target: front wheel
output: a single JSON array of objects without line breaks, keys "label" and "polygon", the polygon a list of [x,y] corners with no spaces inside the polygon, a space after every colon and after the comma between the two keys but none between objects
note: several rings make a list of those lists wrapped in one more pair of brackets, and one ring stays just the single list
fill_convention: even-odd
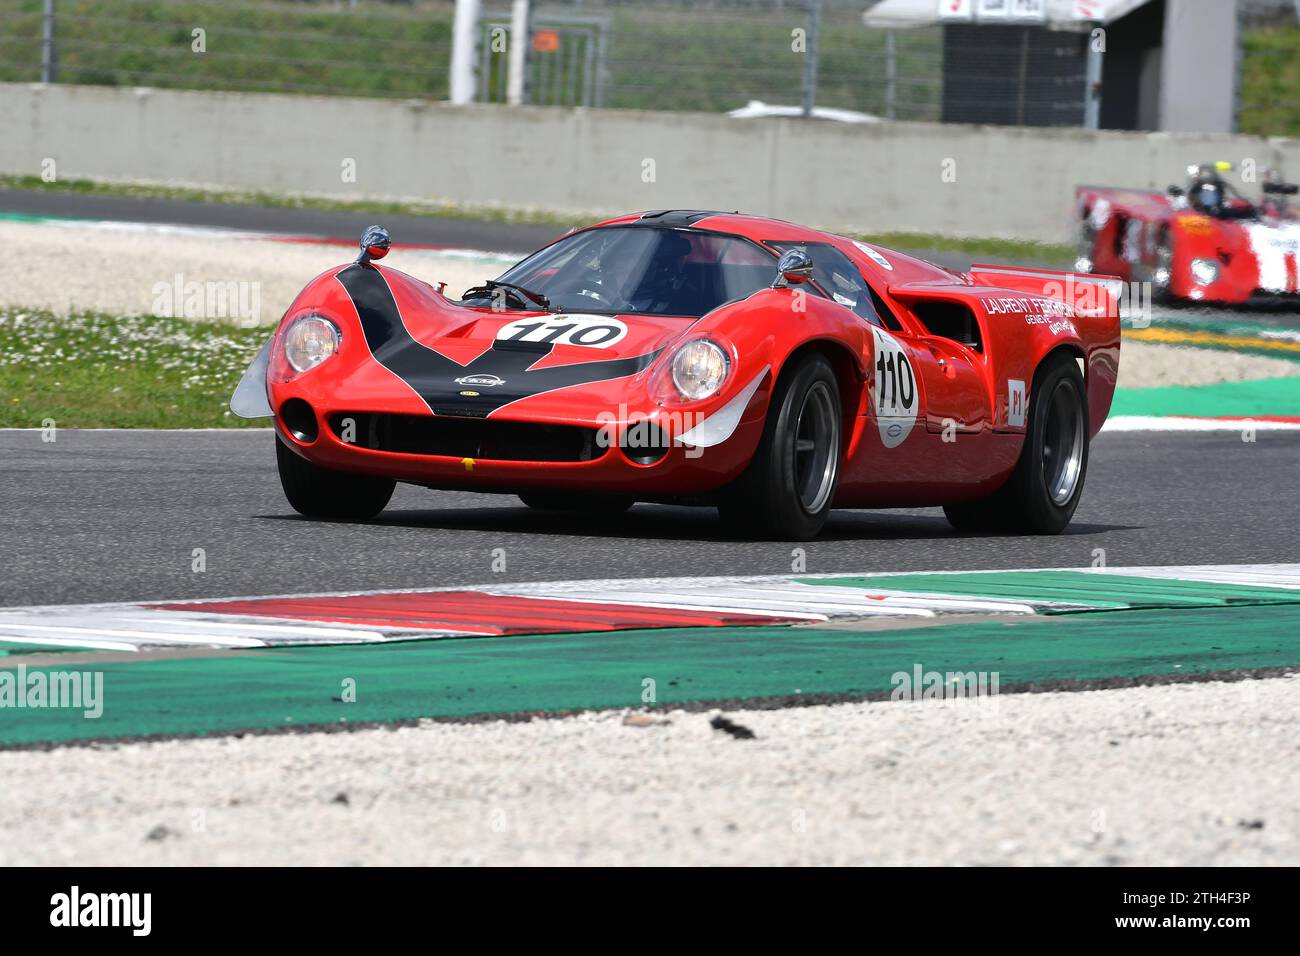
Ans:
[{"label": "front wheel", "polygon": [[719,514],[730,527],[749,536],[789,540],[808,540],[818,535],[828,517],[837,484],[841,453],[841,403],[837,379],[828,361],[815,353],[801,360],[778,380],[757,452],[739,479],[725,491],[719,502]]},{"label": "front wheel", "polygon": [[276,454],[279,476],[286,498],[295,511],[307,517],[338,520],[362,520],[373,518],[387,505],[395,488],[395,480],[333,471],[311,463],[297,454],[277,434],[276,439]]},{"label": "front wheel", "polygon": [[1089,450],[1089,424],[1084,379],[1073,357],[1061,355],[1035,375],[1029,407],[1025,438],[1017,465],[1006,485],[993,495],[982,500],[944,506],[945,514],[955,529],[962,531],[1001,531],[1058,534],[1070,523],[1083,489]]},{"label": "front wheel", "polygon": [[1149,271],[1150,281],[1152,285],[1152,297],[1156,302],[1167,305],[1172,303],[1173,297],[1172,291],[1174,262],[1174,245],[1168,227],[1162,227],[1158,235],[1155,250],[1155,260]]}]

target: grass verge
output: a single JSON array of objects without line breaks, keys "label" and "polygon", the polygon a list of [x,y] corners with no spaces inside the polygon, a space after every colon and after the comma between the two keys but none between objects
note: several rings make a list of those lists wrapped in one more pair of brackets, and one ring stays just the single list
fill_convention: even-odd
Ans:
[{"label": "grass verge", "polygon": [[228,324],[153,317],[120,317],[89,313],[65,317],[46,312],[0,308],[0,427],[45,427],[51,421],[58,427],[142,427],[181,428],[265,425],[238,418],[229,411],[228,401],[240,378],[268,334],[266,328],[244,329]]}]

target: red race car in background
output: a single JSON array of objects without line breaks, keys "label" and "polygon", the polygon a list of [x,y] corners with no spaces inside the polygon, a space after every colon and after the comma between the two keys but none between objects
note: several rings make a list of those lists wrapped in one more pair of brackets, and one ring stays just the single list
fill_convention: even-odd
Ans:
[{"label": "red race car in background", "polygon": [[1116,275],[1125,280],[1150,282],[1158,299],[1242,304],[1257,296],[1296,295],[1300,290],[1300,216],[1288,205],[1298,186],[1282,182],[1274,171],[1265,170],[1260,202],[1248,201],[1221,177],[1233,167],[1223,162],[1189,167],[1188,187],[1170,186],[1165,193],[1080,186],[1075,193],[1080,246],[1076,270]]},{"label": "red race car in background", "polygon": [[674,210],[628,215],[570,233],[457,299],[376,261],[389,251],[389,236],[378,226],[366,231],[358,261],[321,274],[299,294],[235,392],[231,408],[245,417],[274,416],[279,474],[289,503],[303,515],[331,519],[369,519],[385,507],[398,481],[432,487],[518,494],[532,508],[617,512],[640,500],[715,505],[731,525],[747,534],[801,540],[818,534],[831,508],[941,506],[958,529],[1059,533],[1070,521],[1083,487],[1090,441],[1107,415],[1116,381],[1120,342],[1116,282],[1061,273],[985,267],[958,274],[890,250],[781,221],[735,214]]}]

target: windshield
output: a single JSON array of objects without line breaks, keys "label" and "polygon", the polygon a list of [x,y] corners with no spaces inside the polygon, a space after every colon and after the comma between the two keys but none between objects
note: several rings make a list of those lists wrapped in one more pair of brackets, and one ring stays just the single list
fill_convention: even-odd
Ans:
[{"label": "windshield", "polygon": [[[501,276],[496,282],[544,296],[551,310],[620,313],[639,313],[699,317],[728,302],[738,300],[772,284],[776,257],[756,244],[737,237],[708,232],[645,226],[613,226],[591,229],[571,235],[538,252]],[[492,301],[492,290],[485,287],[467,292],[464,302]],[[508,297],[508,306],[531,309],[537,307],[522,297]]]},{"label": "windshield", "polygon": [[783,253],[791,249],[798,249],[806,252],[814,262],[814,281],[835,301],[853,310],[857,315],[877,325],[882,324],[874,306],[872,292],[858,269],[843,253],[828,243],[814,242],[803,243],[781,242],[767,242],[774,248]]}]

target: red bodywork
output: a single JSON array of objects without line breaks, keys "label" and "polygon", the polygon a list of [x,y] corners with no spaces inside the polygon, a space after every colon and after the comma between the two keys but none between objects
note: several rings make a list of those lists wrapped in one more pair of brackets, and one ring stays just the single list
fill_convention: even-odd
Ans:
[{"label": "red bodywork", "polygon": [[[329,469],[380,475],[437,488],[503,491],[558,489],[613,493],[653,500],[702,497],[734,480],[747,466],[760,440],[774,384],[795,355],[814,349],[828,356],[839,378],[845,419],[843,458],[835,504],[841,507],[922,506],[973,499],[989,494],[1006,481],[1019,455],[1035,371],[1049,354],[1062,351],[1080,360],[1086,377],[1090,431],[1097,433],[1109,410],[1118,371],[1120,331],[1114,280],[983,266],[958,274],[903,254],[780,221],[740,215],[712,214],[691,224],[690,230],[723,232],[762,243],[830,243],[850,258],[893,316],[894,331],[876,327],[836,301],[796,288],[767,288],[696,319],[622,314],[628,333],[606,350],[559,343],[527,370],[657,354],[644,369],[620,377],[556,388],[513,401],[482,416],[460,418],[455,407],[432,408],[404,379],[376,360],[361,329],[358,308],[333,269],[312,281],[289,307],[273,342],[266,389],[279,434],[300,456]],[[370,265],[386,280],[410,338],[463,367],[486,353],[505,324],[554,315],[463,306],[391,267]],[[738,423],[725,440],[704,448],[673,443],[661,461],[639,465],[614,440],[585,460],[549,460],[528,451],[530,434],[544,439],[546,426],[575,426],[624,435],[629,424],[649,420],[674,439],[735,401],[744,405]],[[521,444],[480,455],[368,448],[337,433],[340,417],[399,414],[417,420],[462,421],[469,430],[511,429]],[[731,353],[731,370],[719,392],[703,402],[684,402],[672,387],[668,367],[676,346],[705,335]],[[309,312],[327,316],[343,331],[337,354],[303,374],[292,373],[278,343],[289,321]],[[300,441],[282,419],[287,401],[308,402],[319,429],[314,441]],[[634,221],[629,215],[590,228]],[[460,391],[469,404],[479,388]]]},{"label": "red bodywork", "polygon": [[[1172,298],[1239,305],[1258,295],[1293,295],[1300,292],[1300,221],[1292,211],[1272,209],[1255,210],[1240,198],[1229,203],[1230,218],[1213,217],[1188,207],[1181,198],[1158,192],[1087,187],[1076,189],[1076,211],[1081,232],[1080,255],[1093,272],[1114,275],[1126,281],[1150,281],[1165,287]],[[1198,282],[1191,266],[1195,259],[1214,260],[1218,275],[1210,282]],[[1163,267],[1169,271],[1167,280],[1155,273]],[[1168,251],[1162,261],[1162,247]]]}]

